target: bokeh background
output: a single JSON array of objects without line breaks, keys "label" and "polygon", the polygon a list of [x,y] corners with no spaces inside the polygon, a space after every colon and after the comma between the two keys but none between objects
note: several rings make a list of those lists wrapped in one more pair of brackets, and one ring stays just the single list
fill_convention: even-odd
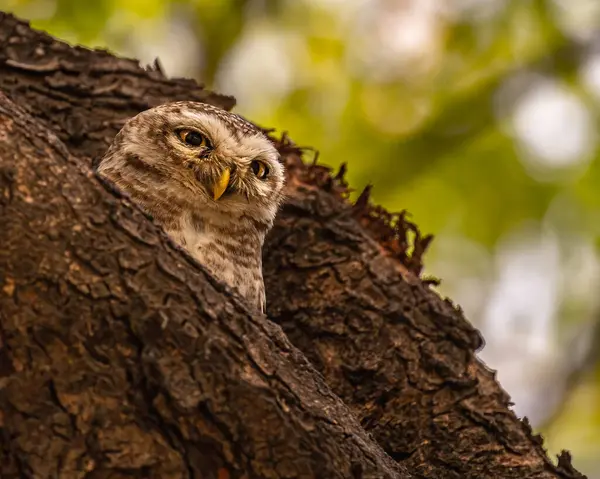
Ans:
[{"label": "bokeh background", "polygon": [[297,144],[318,148],[321,162],[335,166],[347,161],[351,186],[358,190],[372,182],[374,200],[395,211],[408,210],[423,232],[437,235],[426,260],[426,273],[443,279],[439,291],[461,305],[469,319],[483,331],[487,345],[479,356],[499,372],[499,380],[514,400],[516,413],[528,416],[536,429],[544,435],[551,453],[570,448],[576,466],[594,479],[600,479],[600,339],[597,326],[600,319],[600,153],[598,133],[600,114],[600,0],[186,0],[0,0],[0,9],[31,20],[32,25],[72,43],[104,48],[151,64],[157,56],[167,75],[197,78],[211,88],[238,97],[237,111],[262,125],[287,131]]}]

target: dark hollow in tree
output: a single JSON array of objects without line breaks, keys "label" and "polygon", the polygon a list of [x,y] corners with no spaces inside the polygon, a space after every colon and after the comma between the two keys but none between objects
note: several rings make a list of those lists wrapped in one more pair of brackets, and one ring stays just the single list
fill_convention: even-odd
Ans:
[{"label": "dark hollow in tree", "polygon": [[[323,374],[330,387],[351,407],[364,426],[396,461],[406,465],[420,477],[461,478],[577,478],[584,477],[572,468],[568,454],[562,455],[557,466],[548,459],[539,437],[533,435],[527,423],[519,420],[509,409],[509,399],[492,374],[474,355],[482,343],[478,334],[450,302],[441,300],[419,276],[422,253],[430,239],[417,236],[415,255],[407,256],[407,236],[419,232],[401,215],[395,218],[369,204],[367,194],[354,206],[345,199],[347,191],[342,174],[335,176],[325,167],[302,163],[299,150],[286,137],[275,140],[289,171],[288,202],[281,213],[265,249],[265,272],[270,318],[281,325],[291,340]],[[204,101],[229,109],[234,105],[233,98],[212,94],[189,80],[167,79],[158,71],[141,69],[134,61],[116,58],[104,52],[69,47],[27,27],[10,16],[0,16],[0,88],[63,141],[67,149],[88,167],[92,160],[102,154],[125,119],[146,108],[168,101],[185,99]]]}]

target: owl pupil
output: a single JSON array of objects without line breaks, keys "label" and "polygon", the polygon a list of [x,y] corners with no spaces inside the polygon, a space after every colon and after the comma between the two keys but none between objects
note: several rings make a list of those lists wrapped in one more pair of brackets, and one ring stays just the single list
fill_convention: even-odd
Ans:
[{"label": "owl pupil", "polygon": [[251,164],[251,168],[255,175],[260,179],[262,179],[266,178],[269,172],[269,168],[263,163],[259,161],[253,161]]},{"label": "owl pupil", "polygon": [[191,131],[185,135],[185,142],[188,144],[192,146],[201,146],[204,140],[203,136],[199,133],[195,131]]}]

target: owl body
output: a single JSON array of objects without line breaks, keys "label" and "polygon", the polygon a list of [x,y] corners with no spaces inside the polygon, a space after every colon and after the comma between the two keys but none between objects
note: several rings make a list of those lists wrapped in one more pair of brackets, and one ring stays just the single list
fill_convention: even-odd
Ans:
[{"label": "owl body", "polygon": [[208,218],[199,218],[183,214],[178,224],[165,232],[177,243],[189,251],[192,256],[209,270],[213,275],[234,288],[251,304],[256,305],[263,313],[266,301],[262,271],[262,247],[264,240],[264,234],[252,230],[252,225],[241,220],[235,229],[230,224],[220,221],[220,217]]},{"label": "owl body", "polygon": [[255,126],[238,116],[209,105],[193,102],[174,102],[147,110],[129,120],[118,134],[97,167],[97,173],[117,186],[160,224],[168,235],[216,277],[234,289],[251,305],[264,312],[266,307],[262,268],[262,247],[266,234],[272,225],[283,196],[284,172],[278,154],[271,141]]}]

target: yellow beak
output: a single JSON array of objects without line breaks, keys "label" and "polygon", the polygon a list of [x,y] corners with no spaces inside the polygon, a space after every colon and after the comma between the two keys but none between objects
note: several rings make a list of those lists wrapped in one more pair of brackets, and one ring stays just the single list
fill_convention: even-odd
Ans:
[{"label": "yellow beak", "polygon": [[222,173],[220,177],[213,187],[213,197],[216,202],[224,193],[229,185],[230,177],[230,168],[225,168]]}]

